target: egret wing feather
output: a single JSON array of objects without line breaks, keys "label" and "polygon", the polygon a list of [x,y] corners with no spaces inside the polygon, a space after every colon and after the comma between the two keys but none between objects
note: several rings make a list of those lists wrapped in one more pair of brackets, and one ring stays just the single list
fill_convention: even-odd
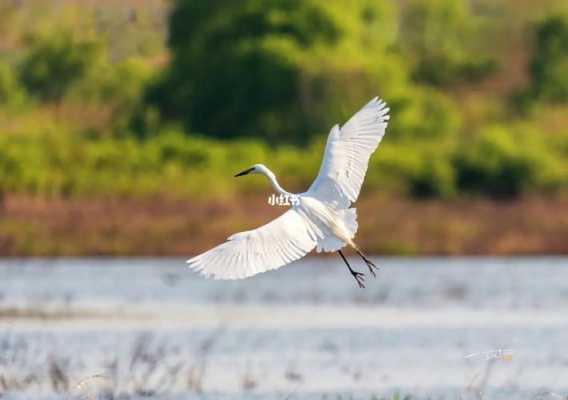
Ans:
[{"label": "egret wing feather", "polygon": [[205,276],[217,279],[242,279],[263,272],[279,268],[301,258],[311,251],[316,245],[316,238],[309,225],[297,211],[292,208],[274,220],[256,229],[235,234],[229,237],[227,241],[202,254],[187,261],[189,267]]},{"label": "egret wing feather", "polygon": [[370,157],[376,149],[384,135],[389,118],[389,109],[383,101],[378,98],[374,98],[358,112],[342,127],[335,125],[329,134],[321,166],[317,177],[306,193],[339,209],[346,209],[358,198],[367,170]]}]

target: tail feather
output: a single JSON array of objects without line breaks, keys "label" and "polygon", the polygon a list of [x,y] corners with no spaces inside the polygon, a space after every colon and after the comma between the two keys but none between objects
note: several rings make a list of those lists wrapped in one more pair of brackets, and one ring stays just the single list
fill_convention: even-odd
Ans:
[{"label": "tail feather", "polygon": [[351,209],[339,210],[337,212],[337,218],[342,221],[345,229],[348,241],[343,240],[332,234],[330,234],[324,238],[318,241],[317,248],[318,253],[322,251],[329,252],[337,251],[342,248],[347,244],[348,244],[355,248],[355,245],[352,240],[357,232],[358,226],[356,208],[349,208]]}]

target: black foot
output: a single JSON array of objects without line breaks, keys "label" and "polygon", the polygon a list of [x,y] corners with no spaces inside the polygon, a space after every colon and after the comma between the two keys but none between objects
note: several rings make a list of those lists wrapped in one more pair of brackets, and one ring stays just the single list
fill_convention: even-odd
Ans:
[{"label": "black foot", "polygon": [[364,259],[364,261],[368,267],[370,273],[371,273],[373,277],[377,277],[376,276],[375,270],[377,270],[380,268],[374,264],[374,263],[367,259]]},{"label": "black foot", "polygon": [[369,271],[373,277],[377,277],[376,276],[375,270],[377,270],[380,268],[377,266],[371,261],[362,253],[359,251],[357,251],[357,252],[363,260],[367,266],[369,270]]},{"label": "black foot", "polygon": [[338,252],[341,257],[345,263],[349,271],[352,275],[356,281],[360,289],[361,288],[365,288],[364,284],[365,276],[364,274],[356,271],[352,269],[349,263],[341,251],[342,250],[338,250]]},{"label": "black foot", "polygon": [[361,288],[365,288],[364,282],[365,278],[365,274],[355,271],[351,271],[352,275],[356,281],[360,289]]}]

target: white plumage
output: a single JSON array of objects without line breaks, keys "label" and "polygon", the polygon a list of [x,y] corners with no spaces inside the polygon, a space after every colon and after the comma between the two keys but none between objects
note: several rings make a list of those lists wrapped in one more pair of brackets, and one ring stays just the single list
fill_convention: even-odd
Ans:
[{"label": "white plumage", "polygon": [[211,276],[218,279],[242,279],[263,272],[278,268],[303,257],[315,247],[316,239],[300,214],[295,209],[291,209],[267,224],[256,229],[235,234],[229,237],[226,242],[188,261],[189,266],[207,276]]},{"label": "white plumage", "polygon": [[309,189],[307,194],[334,205],[339,208],[346,208],[358,198],[368,165],[371,154],[375,151],[384,135],[389,118],[387,105],[376,97],[350,119],[341,129],[336,124],[332,129],[328,137],[323,159],[318,176]]},{"label": "white plumage", "polygon": [[263,174],[268,178],[277,193],[294,198],[293,204],[289,210],[269,223],[256,229],[235,234],[218,246],[187,261],[189,267],[206,276],[218,279],[239,279],[278,268],[301,258],[317,247],[318,251],[338,251],[358,283],[363,288],[363,274],[353,271],[340,250],[346,245],[352,246],[367,264],[371,273],[376,266],[365,257],[353,241],[357,229],[356,210],[348,207],[358,198],[367,169],[370,156],[376,149],[384,135],[389,117],[387,104],[375,97],[358,112],[342,127],[335,125],[329,134],[321,166],[317,177],[306,193],[293,194],[286,191],[280,186],[274,174],[262,164],[258,164],[235,176],[253,173]]}]

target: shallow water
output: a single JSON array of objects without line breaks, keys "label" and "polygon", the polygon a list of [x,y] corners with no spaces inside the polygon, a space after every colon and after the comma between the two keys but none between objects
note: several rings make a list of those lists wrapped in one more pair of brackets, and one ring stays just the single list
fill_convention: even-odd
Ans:
[{"label": "shallow water", "polygon": [[[560,399],[568,397],[568,258],[376,259],[382,268],[377,279],[368,279],[366,290],[358,289],[339,258],[311,259],[243,281],[226,282],[204,280],[185,268],[180,259],[133,259],[18,260],[0,261],[0,389],[12,397],[29,396],[51,398],[71,395],[92,398],[96,393],[163,398],[335,398],[339,395],[363,399],[400,394],[416,398],[481,399]],[[362,270],[360,261],[351,259]]]}]

